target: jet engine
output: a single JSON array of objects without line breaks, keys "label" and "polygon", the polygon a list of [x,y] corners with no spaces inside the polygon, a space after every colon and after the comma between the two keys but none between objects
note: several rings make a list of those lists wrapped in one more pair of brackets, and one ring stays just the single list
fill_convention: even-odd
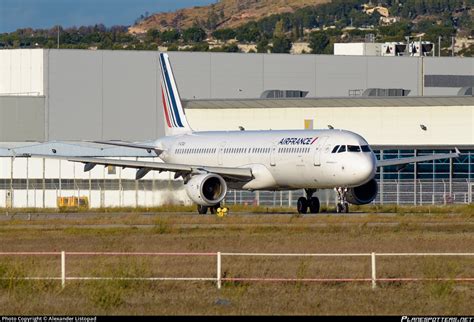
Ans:
[{"label": "jet engine", "polygon": [[191,200],[200,205],[205,206],[213,206],[222,201],[227,193],[227,185],[224,179],[220,176],[216,174],[209,173],[205,174],[201,174],[192,176],[186,184],[185,187],[187,193]]},{"label": "jet engine", "polygon": [[378,185],[375,179],[373,179],[368,182],[360,186],[348,189],[346,199],[350,203],[356,205],[360,205],[367,204],[371,202],[376,198],[378,190]]}]

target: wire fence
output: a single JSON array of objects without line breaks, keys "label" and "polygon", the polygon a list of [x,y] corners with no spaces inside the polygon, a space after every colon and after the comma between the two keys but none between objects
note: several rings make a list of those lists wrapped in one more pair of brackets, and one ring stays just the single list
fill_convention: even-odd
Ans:
[{"label": "wire fence", "polygon": [[[462,282],[474,282],[474,277],[465,276],[429,277],[395,277],[377,276],[377,257],[473,257],[474,253],[347,253],[243,253],[221,252],[68,252],[62,251],[60,252],[0,252],[0,257],[43,256],[50,256],[59,258],[60,268],[60,276],[0,276],[1,280],[60,280],[62,288],[66,287],[66,281],[115,280],[142,281],[211,281],[216,283],[217,288],[221,290],[223,282],[338,282],[370,282],[373,289],[377,288],[377,283],[386,282],[441,282],[445,281]],[[214,276],[189,277],[155,276],[82,276],[68,276],[66,269],[66,258],[77,257],[85,256],[156,257],[215,257],[215,267]],[[370,272],[367,272],[365,277],[341,277],[335,278],[313,277],[229,277],[223,276],[223,268],[222,263],[223,257],[268,257],[291,258],[299,257],[314,258],[330,257],[335,258],[347,257],[352,258],[356,257],[365,258],[370,262]]]}]

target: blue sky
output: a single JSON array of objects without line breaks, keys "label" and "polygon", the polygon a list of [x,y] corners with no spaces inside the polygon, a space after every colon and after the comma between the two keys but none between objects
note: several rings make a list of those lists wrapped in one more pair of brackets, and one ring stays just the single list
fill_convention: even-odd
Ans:
[{"label": "blue sky", "polygon": [[147,11],[150,13],[174,11],[179,8],[204,5],[218,2],[214,0],[104,0],[0,0],[0,33],[11,32],[19,28],[31,27],[34,28],[50,28],[58,24],[64,27],[87,25],[92,25],[102,23],[108,27],[115,25],[132,25],[139,16]]}]

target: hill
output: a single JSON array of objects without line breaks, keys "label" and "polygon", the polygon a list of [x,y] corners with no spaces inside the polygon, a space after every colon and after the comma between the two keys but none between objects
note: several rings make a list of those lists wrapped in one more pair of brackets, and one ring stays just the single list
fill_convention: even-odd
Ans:
[{"label": "hill", "polygon": [[129,28],[129,32],[136,34],[144,33],[150,29],[184,29],[197,25],[206,29],[211,30],[222,28],[234,28],[245,24],[253,20],[258,20],[274,14],[289,13],[293,12],[297,9],[308,6],[330,2],[330,0],[220,0],[218,3],[206,6],[181,9],[177,11],[169,13],[160,13],[154,14],[135,25]]}]

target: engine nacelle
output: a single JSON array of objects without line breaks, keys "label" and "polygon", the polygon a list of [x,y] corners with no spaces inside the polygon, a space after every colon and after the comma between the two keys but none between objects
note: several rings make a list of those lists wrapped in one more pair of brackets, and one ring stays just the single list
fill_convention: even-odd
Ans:
[{"label": "engine nacelle", "polygon": [[190,180],[185,184],[185,188],[188,195],[192,201],[200,205],[205,206],[211,206],[215,205],[223,200],[227,192],[227,185],[224,179],[220,176],[216,174],[209,173],[203,174],[192,176]]},{"label": "engine nacelle", "polygon": [[348,189],[346,199],[350,203],[356,205],[360,205],[367,204],[371,202],[376,198],[378,191],[378,185],[375,179],[373,179],[368,182],[360,186]]}]

